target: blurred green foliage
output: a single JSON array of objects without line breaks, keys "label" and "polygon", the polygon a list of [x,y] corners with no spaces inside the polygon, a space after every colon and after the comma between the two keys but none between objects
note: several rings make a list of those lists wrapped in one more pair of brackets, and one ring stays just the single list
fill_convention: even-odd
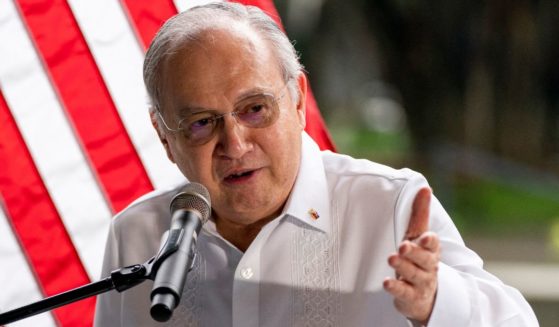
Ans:
[{"label": "blurred green foliage", "polygon": [[543,189],[535,192],[529,188],[523,188],[498,181],[468,177],[459,177],[453,186],[454,192],[453,206],[449,209],[451,216],[462,232],[469,233],[506,234],[545,233],[559,217],[559,195],[550,190]]},{"label": "blurred green foliage", "polygon": [[410,138],[407,132],[395,132],[389,133],[372,130],[365,127],[361,127],[354,125],[339,125],[329,124],[329,131],[336,145],[338,152],[350,155],[356,158],[363,158],[375,161],[381,163],[390,163],[390,165],[397,165],[402,162],[406,154],[411,147]]},{"label": "blurred green foliage", "polygon": [[[409,153],[411,146],[409,132],[399,132],[386,133],[349,125],[343,126],[330,124],[330,131],[339,152],[358,158],[364,158],[395,167],[409,167],[425,174],[434,189],[435,193],[461,232],[466,235],[523,235],[530,234],[551,237],[551,227],[559,221],[559,187],[551,188],[534,184],[526,185],[515,180],[513,176],[508,181],[490,176],[472,176],[459,171],[450,176],[439,177],[440,171],[425,166],[426,171],[415,166],[410,159]],[[445,180],[442,186],[441,178]]]}]

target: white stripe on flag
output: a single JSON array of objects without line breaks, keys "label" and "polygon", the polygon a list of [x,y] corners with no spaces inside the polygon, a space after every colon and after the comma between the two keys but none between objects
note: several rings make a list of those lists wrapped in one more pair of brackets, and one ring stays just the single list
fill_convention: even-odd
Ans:
[{"label": "white stripe on flag", "polygon": [[91,279],[98,279],[111,213],[91,172],[89,165],[80,148],[63,110],[49,81],[23,24],[12,2],[8,1],[0,1],[0,41],[9,46],[8,51],[0,51],[0,83],[3,93],[38,169],[82,261]]},{"label": "white stripe on flag", "polygon": [[142,79],[143,51],[135,37],[122,8],[117,1],[107,0],[88,1],[74,0],[69,0],[69,4],[99,68],[125,126],[155,188],[165,188],[173,186],[184,179],[179,171],[168,159],[151,125],[148,113],[148,97]]},{"label": "white stripe on flag", "polygon": [[179,12],[182,12],[196,6],[203,5],[212,2],[222,2],[224,1],[210,0],[174,0],[175,5]]},{"label": "white stripe on flag", "polygon": [[[4,213],[0,207],[0,256],[3,268],[0,275],[1,294],[0,299],[0,313],[5,312],[26,305],[43,298],[43,297],[30,270],[26,260],[13,234],[12,230]],[[49,311],[11,324],[10,327],[47,327],[56,326],[53,318]]]}]

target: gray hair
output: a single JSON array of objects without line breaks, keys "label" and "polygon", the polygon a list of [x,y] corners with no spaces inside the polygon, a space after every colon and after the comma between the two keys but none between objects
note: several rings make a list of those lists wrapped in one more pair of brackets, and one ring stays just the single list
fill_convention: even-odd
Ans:
[{"label": "gray hair", "polygon": [[[158,32],[152,42],[146,54],[143,69],[143,78],[151,102],[150,111],[160,109],[161,91],[161,71],[166,59],[184,44],[197,38],[200,33],[213,27],[219,22],[230,20],[245,24],[253,29],[265,40],[269,43],[270,47],[278,62],[285,83],[297,78],[303,69],[296,51],[287,37],[273,20],[259,8],[230,2],[218,2],[196,7],[178,14],[167,21]],[[289,90],[293,97],[298,101],[299,94],[294,83],[289,83]]]}]

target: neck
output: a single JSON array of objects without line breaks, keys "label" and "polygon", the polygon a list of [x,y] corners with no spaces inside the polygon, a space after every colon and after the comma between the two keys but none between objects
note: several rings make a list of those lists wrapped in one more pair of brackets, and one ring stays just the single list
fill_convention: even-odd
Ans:
[{"label": "neck", "polygon": [[275,215],[270,217],[259,220],[251,224],[244,225],[225,219],[216,219],[216,227],[219,234],[224,238],[231,243],[241,251],[245,252],[261,230],[265,225],[276,217]]}]

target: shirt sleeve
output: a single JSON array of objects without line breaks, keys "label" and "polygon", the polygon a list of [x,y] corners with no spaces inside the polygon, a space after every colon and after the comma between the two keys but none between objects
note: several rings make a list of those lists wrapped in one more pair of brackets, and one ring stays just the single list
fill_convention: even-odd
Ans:
[{"label": "shirt sleeve", "polygon": [[[538,322],[532,309],[519,291],[503,283],[496,277],[483,269],[483,261],[475,252],[466,247],[455,225],[438,200],[433,196],[431,201],[429,229],[439,236],[441,247],[441,260],[439,264],[438,279],[438,287],[434,307],[427,327],[434,327],[451,326],[462,327],[505,326],[509,327],[520,326],[538,326]],[[418,190],[423,187],[429,187],[423,175],[416,174],[404,187],[398,201],[396,234],[401,241],[406,230],[411,212],[411,206]]]}]

